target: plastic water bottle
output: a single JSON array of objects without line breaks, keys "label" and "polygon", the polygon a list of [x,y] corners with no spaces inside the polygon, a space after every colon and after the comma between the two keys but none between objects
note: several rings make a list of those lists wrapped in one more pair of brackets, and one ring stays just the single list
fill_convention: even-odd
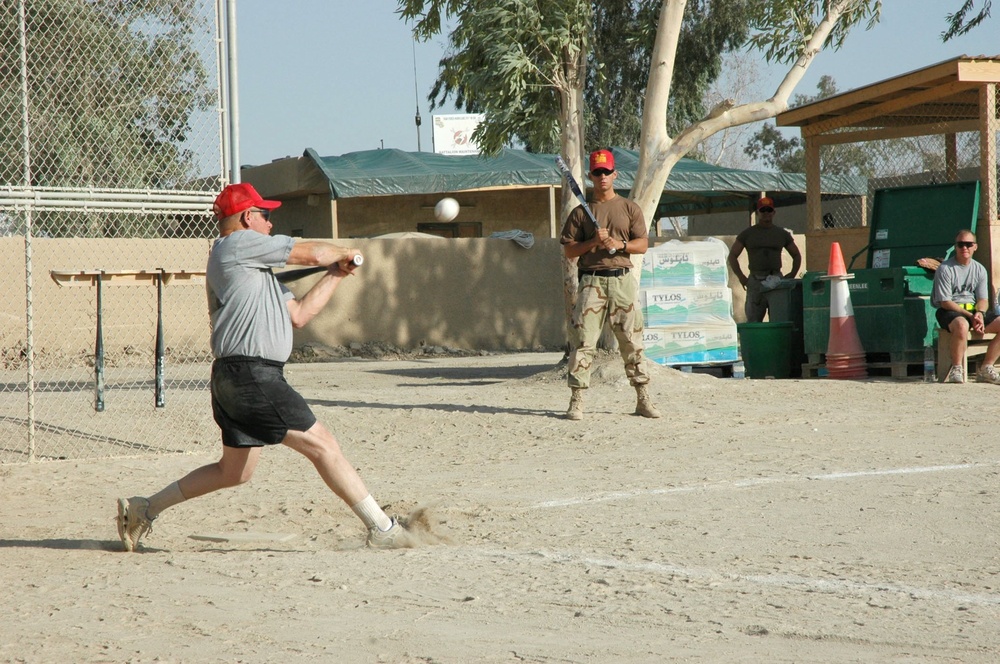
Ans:
[{"label": "plastic water bottle", "polygon": [[733,363],[732,376],[735,379],[745,379],[745,368],[744,364],[742,360]]},{"label": "plastic water bottle", "polygon": [[924,358],[923,362],[924,366],[924,382],[932,383],[936,382],[936,366],[934,349],[932,345],[926,345],[924,348]]}]

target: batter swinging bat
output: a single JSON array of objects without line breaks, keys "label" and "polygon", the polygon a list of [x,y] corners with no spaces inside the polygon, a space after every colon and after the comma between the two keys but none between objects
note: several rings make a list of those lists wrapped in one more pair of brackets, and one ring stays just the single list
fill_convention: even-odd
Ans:
[{"label": "batter swinging bat", "polygon": [[[557,155],[555,159],[557,165],[562,174],[565,178],[572,192],[581,204],[586,215],[596,228],[600,228],[600,224],[591,210],[583,193],[580,188],[571,171],[561,156]],[[617,249],[613,248],[609,250],[609,254],[615,254]]]},{"label": "batter swinging bat", "polygon": [[[298,280],[307,276],[327,271],[328,266],[317,266],[286,271],[275,274],[275,276],[279,282],[284,283]],[[364,260],[362,255],[358,254],[352,260],[355,266],[361,266]]]}]

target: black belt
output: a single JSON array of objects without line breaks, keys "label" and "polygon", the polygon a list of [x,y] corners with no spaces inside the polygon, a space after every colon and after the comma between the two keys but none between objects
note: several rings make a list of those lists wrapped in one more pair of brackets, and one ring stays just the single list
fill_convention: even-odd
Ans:
[{"label": "black belt", "polygon": [[258,363],[282,369],[285,363],[265,358],[253,356],[232,355],[216,358],[213,362],[214,364],[225,365],[244,363]]},{"label": "black belt", "polygon": [[588,275],[600,277],[619,277],[627,275],[629,272],[629,268],[621,268],[617,269],[597,270],[578,270],[578,278],[582,278],[584,275]]}]

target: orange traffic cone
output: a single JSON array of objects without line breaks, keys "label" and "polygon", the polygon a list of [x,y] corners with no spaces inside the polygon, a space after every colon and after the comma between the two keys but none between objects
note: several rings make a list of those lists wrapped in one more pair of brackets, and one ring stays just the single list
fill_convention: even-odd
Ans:
[{"label": "orange traffic cone", "polygon": [[866,356],[857,329],[847,281],[854,276],[847,274],[841,247],[837,241],[831,244],[831,251],[828,274],[822,278],[830,280],[830,327],[826,363],[829,378],[842,379],[867,378]]}]

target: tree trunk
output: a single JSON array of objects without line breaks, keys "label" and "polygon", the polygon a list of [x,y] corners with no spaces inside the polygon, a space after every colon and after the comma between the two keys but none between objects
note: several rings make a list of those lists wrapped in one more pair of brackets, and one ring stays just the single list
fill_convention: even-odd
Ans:
[{"label": "tree trunk", "polygon": [[656,37],[651,55],[651,64],[645,99],[640,142],[640,158],[631,197],[641,208],[646,219],[652,220],[667,180],[674,165],[706,138],[727,128],[771,118],[787,109],[789,97],[843,14],[857,5],[857,0],[841,0],[829,3],[825,17],[816,27],[801,55],[791,67],[772,98],[766,101],[736,106],[732,100],[722,101],[702,120],[686,128],[675,138],[668,135],[666,121],[675,58],[687,0],[662,0]]},{"label": "tree trunk", "polygon": [[[578,182],[583,182],[584,144],[584,104],[583,95],[586,66],[585,58],[582,51],[572,52],[566,48],[564,60],[563,83],[560,90],[561,100],[560,121],[562,129],[561,136],[561,150],[571,171]],[[577,272],[577,258],[569,259],[563,256],[562,260],[563,274],[564,308],[567,342],[566,348],[568,353],[572,327],[572,314],[576,304],[578,283]],[[564,223],[570,212],[579,204],[570,189],[565,184],[562,188],[560,221]]]}]

